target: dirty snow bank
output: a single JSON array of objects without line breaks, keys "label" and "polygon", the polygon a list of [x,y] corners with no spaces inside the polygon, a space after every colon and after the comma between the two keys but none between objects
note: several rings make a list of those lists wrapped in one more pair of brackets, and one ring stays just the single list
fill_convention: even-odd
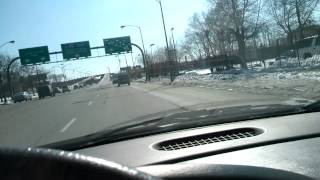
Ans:
[{"label": "dirty snow bank", "polygon": [[235,73],[214,74],[204,75],[193,73],[188,73],[177,77],[172,85],[177,86],[194,86],[206,88],[221,89],[223,90],[236,91],[259,94],[278,95],[282,95],[286,96],[302,98],[320,98],[320,70],[292,70],[290,71],[278,69],[276,70],[265,70],[260,72],[256,71],[239,71]]}]

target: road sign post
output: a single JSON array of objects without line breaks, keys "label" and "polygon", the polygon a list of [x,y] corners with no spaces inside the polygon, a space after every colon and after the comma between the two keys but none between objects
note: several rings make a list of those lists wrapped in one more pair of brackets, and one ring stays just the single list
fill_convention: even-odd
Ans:
[{"label": "road sign post", "polygon": [[126,37],[121,37],[105,39],[103,41],[104,43],[105,53],[110,55],[124,53],[128,53],[132,52],[132,49],[130,36],[124,36]]},{"label": "road sign post", "polygon": [[26,65],[42,63],[49,62],[50,60],[49,52],[48,47],[49,46],[42,46],[40,47],[36,47],[23,49],[19,49],[19,53],[21,65]]},{"label": "road sign post", "polygon": [[89,57],[91,56],[91,52],[90,45],[89,41],[83,41],[81,42],[69,43],[61,44],[62,53],[63,55],[63,59],[69,60],[70,59],[77,59],[81,57]]}]

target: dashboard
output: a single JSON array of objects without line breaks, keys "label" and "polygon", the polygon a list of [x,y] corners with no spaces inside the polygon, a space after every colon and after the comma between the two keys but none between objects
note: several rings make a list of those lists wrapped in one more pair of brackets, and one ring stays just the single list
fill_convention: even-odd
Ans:
[{"label": "dashboard", "polygon": [[[320,156],[318,155],[320,151],[320,113],[308,113],[302,114],[236,122],[210,126],[200,127],[138,138],[88,148],[75,151],[77,153],[100,158],[116,162],[156,176],[162,166],[169,166],[172,170],[176,167],[187,167],[191,169],[194,167],[203,168],[216,165],[236,165],[242,167],[247,166],[277,169],[300,174],[311,178],[320,179]],[[171,171],[167,167],[167,171]]]}]

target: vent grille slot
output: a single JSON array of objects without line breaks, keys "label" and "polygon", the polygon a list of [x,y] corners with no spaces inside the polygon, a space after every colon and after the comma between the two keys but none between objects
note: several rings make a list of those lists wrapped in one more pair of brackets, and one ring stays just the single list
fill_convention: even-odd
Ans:
[{"label": "vent grille slot", "polygon": [[172,151],[182,149],[209,144],[217,143],[227,141],[252,137],[256,136],[263,133],[263,130],[254,128],[242,128],[240,129],[236,129],[225,131],[201,135],[188,137],[179,139],[176,139],[159,143],[155,145],[155,149],[162,151]]}]

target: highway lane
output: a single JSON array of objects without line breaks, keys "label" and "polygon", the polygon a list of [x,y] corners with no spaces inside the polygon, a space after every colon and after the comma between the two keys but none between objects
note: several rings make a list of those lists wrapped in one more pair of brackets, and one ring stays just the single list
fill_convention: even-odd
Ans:
[{"label": "highway lane", "polygon": [[101,89],[98,85],[90,88],[77,90],[50,98],[24,103],[19,103],[12,105],[0,107],[1,118],[0,119],[0,145],[27,146],[34,146],[85,135],[91,133],[101,130],[107,127],[146,115],[177,108],[177,106],[165,100],[145,93],[127,86]]},{"label": "highway lane", "polygon": [[121,86],[120,88],[111,86],[102,86],[96,85],[86,88],[77,90],[50,98],[23,103],[5,106],[0,106],[0,144],[10,146],[35,146],[72,138],[90,134],[114,125],[142,117],[155,116],[154,113],[164,112],[168,113],[178,110],[189,110],[198,109],[210,106],[213,107],[223,105],[234,105],[246,102],[271,102],[283,100],[285,98],[270,96],[255,95],[210,89],[191,87],[156,87],[151,85],[140,83],[134,83],[133,86]]}]

